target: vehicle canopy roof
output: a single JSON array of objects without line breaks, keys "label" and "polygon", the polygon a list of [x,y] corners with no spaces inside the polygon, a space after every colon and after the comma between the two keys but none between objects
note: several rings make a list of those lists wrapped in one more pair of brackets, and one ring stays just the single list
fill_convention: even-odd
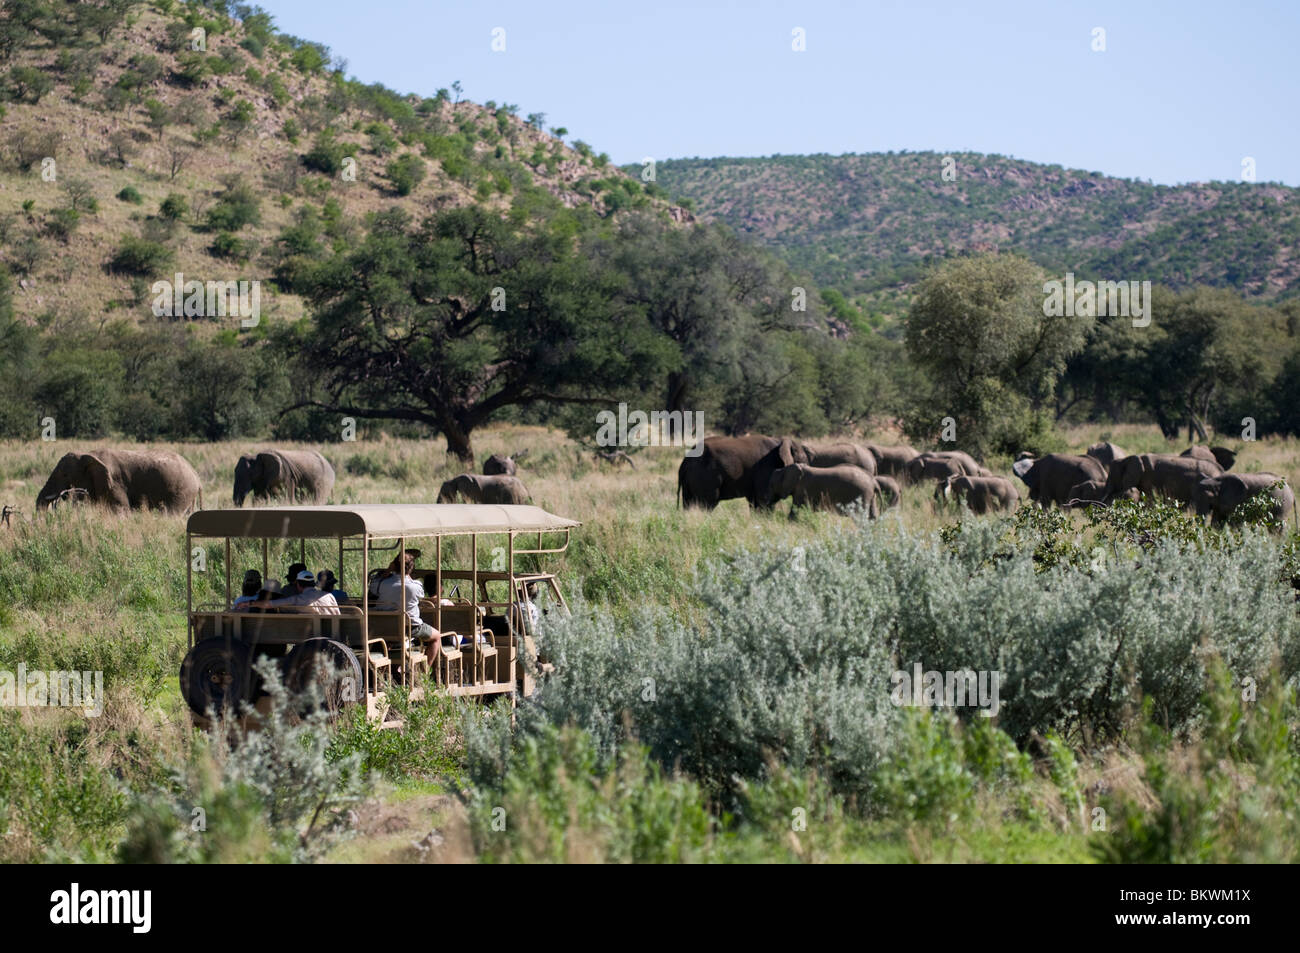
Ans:
[{"label": "vehicle canopy roof", "polygon": [[192,514],[187,521],[187,532],[196,536],[263,538],[327,538],[368,536],[379,538],[521,532],[563,532],[579,526],[579,522],[551,514],[539,507],[528,505],[462,504],[356,504],[201,510]]}]

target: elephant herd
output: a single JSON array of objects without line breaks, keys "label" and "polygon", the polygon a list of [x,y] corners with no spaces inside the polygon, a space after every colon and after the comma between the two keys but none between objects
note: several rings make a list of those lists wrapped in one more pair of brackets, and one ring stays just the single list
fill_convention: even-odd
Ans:
[{"label": "elephant herd", "polygon": [[682,506],[712,508],[725,499],[745,498],[754,509],[767,510],[783,499],[791,497],[793,506],[838,506],[859,503],[873,519],[882,509],[900,503],[903,485],[929,476],[970,475],[992,476],[966,454],[918,454],[912,447],[843,443],[815,446],[789,437],[779,438],[763,435],[747,435],[736,437],[709,437],[697,455],[685,457],[678,471],[677,495]]},{"label": "elephant herd", "polygon": [[[104,505],[117,511],[151,509],[184,514],[202,506],[201,481],[193,466],[176,452],[161,450],[99,450],[67,453],[59,460],[36,498],[37,512],[71,501],[82,501]],[[238,508],[251,496],[255,503],[283,497],[292,501],[319,504],[328,500],[335,484],[335,470],[318,451],[271,449],[241,456],[235,465],[232,501]],[[529,494],[515,474],[523,452],[510,456],[492,455],[485,464],[485,475],[463,474],[443,484],[437,502],[450,502],[459,497],[474,503],[528,503]]]},{"label": "elephant herd", "polygon": [[[788,497],[794,506],[836,507],[858,503],[873,518],[901,501],[904,486],[932,485],[939,506],[961,500],[974,514],[1015,510],[1022,498],[1013,480],[994,474],[962,451],[919,452],[910,447],[844,442],[816,446],[788,436],[707,437],[698,455],[684,457],[678,471],[677,492],[681,505],[712,508],[725,499],[744,498],[754,509],[767,510]],[[1044,508],[1104,505],[1118,499],[1166,498],[1222,526],[1242,502],[1267,493],[1276,519],[1295,518],[1295,496],[1283,480],[1272,473],[1229,474],[1236,454],[1227,448],[1194,446],[1179,454],[1127,454],[1111,443],[1097,443],[1082,454],[1019,454],[1011,469],[1028,490],[1028,499]],[[64,454],[36,498],[38,512],[67,501],[84,500],[120,510],[141,509],[187,512],[202,505],[200,478],[185,458],[168,450],[102,450]],[[335,483],[334,467],[317,451],[272,449],[239,457],[234,473],[233,504],[281,497],[320,504],[329,498]],[[438,503],[463,499],[473,503],[524,504],[531,501],[527,490],[516,474],[520,454],[489,457],[481,474],[464,473],[441,484]]]},{"label": "elephant herd", "polygon": [[[792,498],[792,506],[836,507],[858,502],[872,518],[901,499],[901,486],[933,484],[935,502],[941,506],[960,499],[976,514],[1015,510],[1022,497],[1013,480],[994,474],[962,451],[918,452],[911,447],[840,443],[817,447],[791,438],[750,435],[707,438],[698,455],[685,457],[679,467],[677,491],[681,506],[712,508],[725,499],[745,498],[754,509],[767,510],[783,499]],[[1193,446],[1180,454],[1129,454],[1104,441],[1089,447],[1085,454],[1020,454],[1011,469],[1028,490],[1028,499],[1044,508],[1106,505],[1117,499],[1167,498],[1220,526],[1230,520],[1237,505],[1259,494],[1271,495],[1273,516],[1282,519],[1296,511],[1293,493],[1281,478],[1271,473],[1229,474],[1237,456],[1230,448]]]}]

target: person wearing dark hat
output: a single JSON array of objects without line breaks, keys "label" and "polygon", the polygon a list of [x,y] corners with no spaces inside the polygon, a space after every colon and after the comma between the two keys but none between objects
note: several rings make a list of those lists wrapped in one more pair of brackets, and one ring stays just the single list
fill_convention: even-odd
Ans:
[{"label": "person wearing dark hat", "polygon": [[419,603],[426,595],[422,582],[410,575],[421,552],[417,549],[407,549],[405,555],[405,564],[400,572],[398,568],[401,557],[395,558],[389,568],[392,574],[379,582],[377,601],[380,607],[395,610],[402,606],[410,620],[412,635],[412,647],[417,647],[419,642],[432,639],[437,634],[433,627],[421,619]]},{"label": "person wearing dark hat", "polygon": [[309,570],[303,569],[298,572],[288,595],[278,601],[277,605],[284,606],[289,605],[306,607],[319,614],[340,615],[337,601],[333,595],[322,591],[315,586],[315,577]]},{"label": "person wearing dark hat", "polygon": [[301,573],[307,571],[306,564],[299,562],[295,562],[289,566],[285,577],[286,581],[286,588],[277,596],[272,597],[277,600],[291,597],[294,593],[294,584]]},{"label": "person wearing dark hat", "polygon": [[238,609],[239,606],[256,601],[262,589],[262,580],[259,570],[251,569],[246,572],[243,580],[241,594],[232,604],[232,610]]},{"label": "person wearing dark hat", "polygon": [[337,580],[333,572],[328,569],[323,569],[317,573],[317,586],[324,592],[333,595],[339,605],[350,603],[350,598],[347,592],[337,588]]}]

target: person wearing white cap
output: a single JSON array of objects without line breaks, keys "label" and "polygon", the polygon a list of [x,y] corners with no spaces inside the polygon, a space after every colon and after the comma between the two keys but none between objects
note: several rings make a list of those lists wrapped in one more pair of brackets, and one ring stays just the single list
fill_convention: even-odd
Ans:
[{"label": "person wearing white cap", "polygon": [[333,595],[322,591],[315,586],[315,576],[308,570],[304,569],[299,571],[288,596],[275,602],[278,607],[290,605],[307,607],[320,614],[339,615],[338,603]]}]

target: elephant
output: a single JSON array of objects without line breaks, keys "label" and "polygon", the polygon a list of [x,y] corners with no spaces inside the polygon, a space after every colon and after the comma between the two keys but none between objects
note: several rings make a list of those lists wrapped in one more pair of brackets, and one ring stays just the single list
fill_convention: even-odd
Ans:
[{"label": "elephant", "polygon": [[1084,453],[1099,460],[1108,472],[1115,460],[1121,459],[1129,455],[1115,444],[1107,442],[1100,442],[1089,446]]},{"label": "elephant", "polygon": [[485,461],[483,469],[484,475],[507,475],[512,476],[516,475],[518,462],[530,452],[526,449],[508,456],[499,454],[493,454]]},{"label": "elephant", "polygon": [[901,503],[902,495],[900,483],[894,477],[877,474],[875,478],[880,498],[881,508],[891,508]]},{"label": "elephant", "polygon": [[[1288,511],[1295,520],[1295,500],[1293,492],[1281,477],[1271,473],[1264,472],[1245,474],[1226,474],[1202,479],[1197,485],[1196,508],[1198,515],[1212,514],[1212,525],[1222,525],[1231,521],[1233,512],[1239,504],[1261,493],[1269,493],[1274,501],[1272,512],[1275,518],[1284,522]],[[1274,487],[1280,480],[1283,485]]]},{"label": "elephant", "polygon": [[859,502],[865,507],[870,518],[878,518],[880,511],[877,495],[880,491],[874,477],[859,467],[848,465],[825,467],[815,467],[804,464],[794,464],[777,470],[771,477],[768,495],[772,502],[792,496],[792,516],[795,508],[806,505],[822,508],[827,508]]},{"label": "elephant", "polygon": [[251,491],[255,501],[284,495],[292,502],[301,497],[315,503],[324,503],[332,491],[335,480],[335,472],[332,466],[319,452],[273,449],[241,456],[235,468],[233,498],[235,507],[241,507]]},{"label": "elephant", "polygon": [[1019,505],[1020,493],[1009,479],[997,476],[985,477],[960,475],[951,477],[936,486],[936,500],[941,506],[953,499],[965,499],[971,513],[982,514],[997,510],[1012,511]]},{"label": "elephant", "polygon": [[700,453],[695,456],[687,455],[679,466],[677,491],[680,505],[684,507],[699,506],[712,510],[722,500],[745,498],[753,508],[766,507],[766,479],[776,467],[764,465],[765,481],[758,485],[755,481],[755,466],[771,452],[779,448],[781,441],[775,437],[751,434],[738,437],[710,437],[705,439]]},{"label": "elephant", "polygon": [[[1091,479],[1080,483],[1069,489],[1066,502],[1062,504],[1063,507],[1086,506],[1090,504],[1105,504],[1108,500],[1106,482],[1102,480]],[[1127,498],[1137,500],[1138,495],[1136,490],[1130,490],[1123,495]]]},{"label": "elephant", "polygon": [[919,455],[918,451],[909,446],[904,445],[892,446],[883,446],[873,443],[865,443],[865,447],[876,460],[876,474],[906,480],[908,473],[908,466],[913,459]]},{"label": "elephant", "polygon": [[1216,463],[1225,471],[1230,470],[1236,459],[1236,452],[1226,447],[1213,447],[1207,448],[1202,445],[1193,445],[1181,453],[1181,457],[1189,457]]},{"label": "elephant", "polygon": [[201,482],[193,467],[183,458],[174,452],[159,450],[133,451],[101,449],[88,452],[69,452],[60,459],[36,499],[36,511],[44,511],[61,498],[80,497],[83,490],[88,501],[106,505],[117,511],[144,508],[183,513],[201,505]]},{"label": "elephant", "polygon": [[1029,499],[1037,502],[1044,510],[1053,503],[1064,507],[1071,498],[1070,492],[1072,488],[1087,481],[1100,481],[1104,483],[1107,479],[1107,470],[1097,458],[1087,455],[1049,454],[1039,458],[1022,453],[1012,466],[1013,472],[1029,488]]},{"label": "elephant", "polygon": [[909,462],[907,470],[909,482],[918,483],[928,479],[942,482],[953,476],[974,476],[991,477],[992,473],[980,465],[966,453],[959,451],[946,451],[942,452],[927,452],[919,454]]},{"label": "elephant", "polygon": [[1224,471],[1216,461],[1200,459],[1196,457],[1166,454],[1135,454],[1117,461],[1111,468],[1107,482],[1107,499],[1134,489],[1145,497],[1162,496],[1175,500],[1185,507],[1193,506],[1197,497],[1199,484],[1204,478],[1221,476]]},{"label": "elephant", "polygon": [[806,447],[808,462],[811,466],[822,468],[844,465],[857,466],[873,476],[877,473],[876,457],[867,449],[852,443],[838,443],[836,444]]},{"label": "elephant", "polygon": [[490,475],[462,474],[443,483],[437,498],[437,503],[452,503],[458,495],[474,503],[505,504],[526,504],[530,502],[530,497],[524,485],[517,477],[506,475]]}]

